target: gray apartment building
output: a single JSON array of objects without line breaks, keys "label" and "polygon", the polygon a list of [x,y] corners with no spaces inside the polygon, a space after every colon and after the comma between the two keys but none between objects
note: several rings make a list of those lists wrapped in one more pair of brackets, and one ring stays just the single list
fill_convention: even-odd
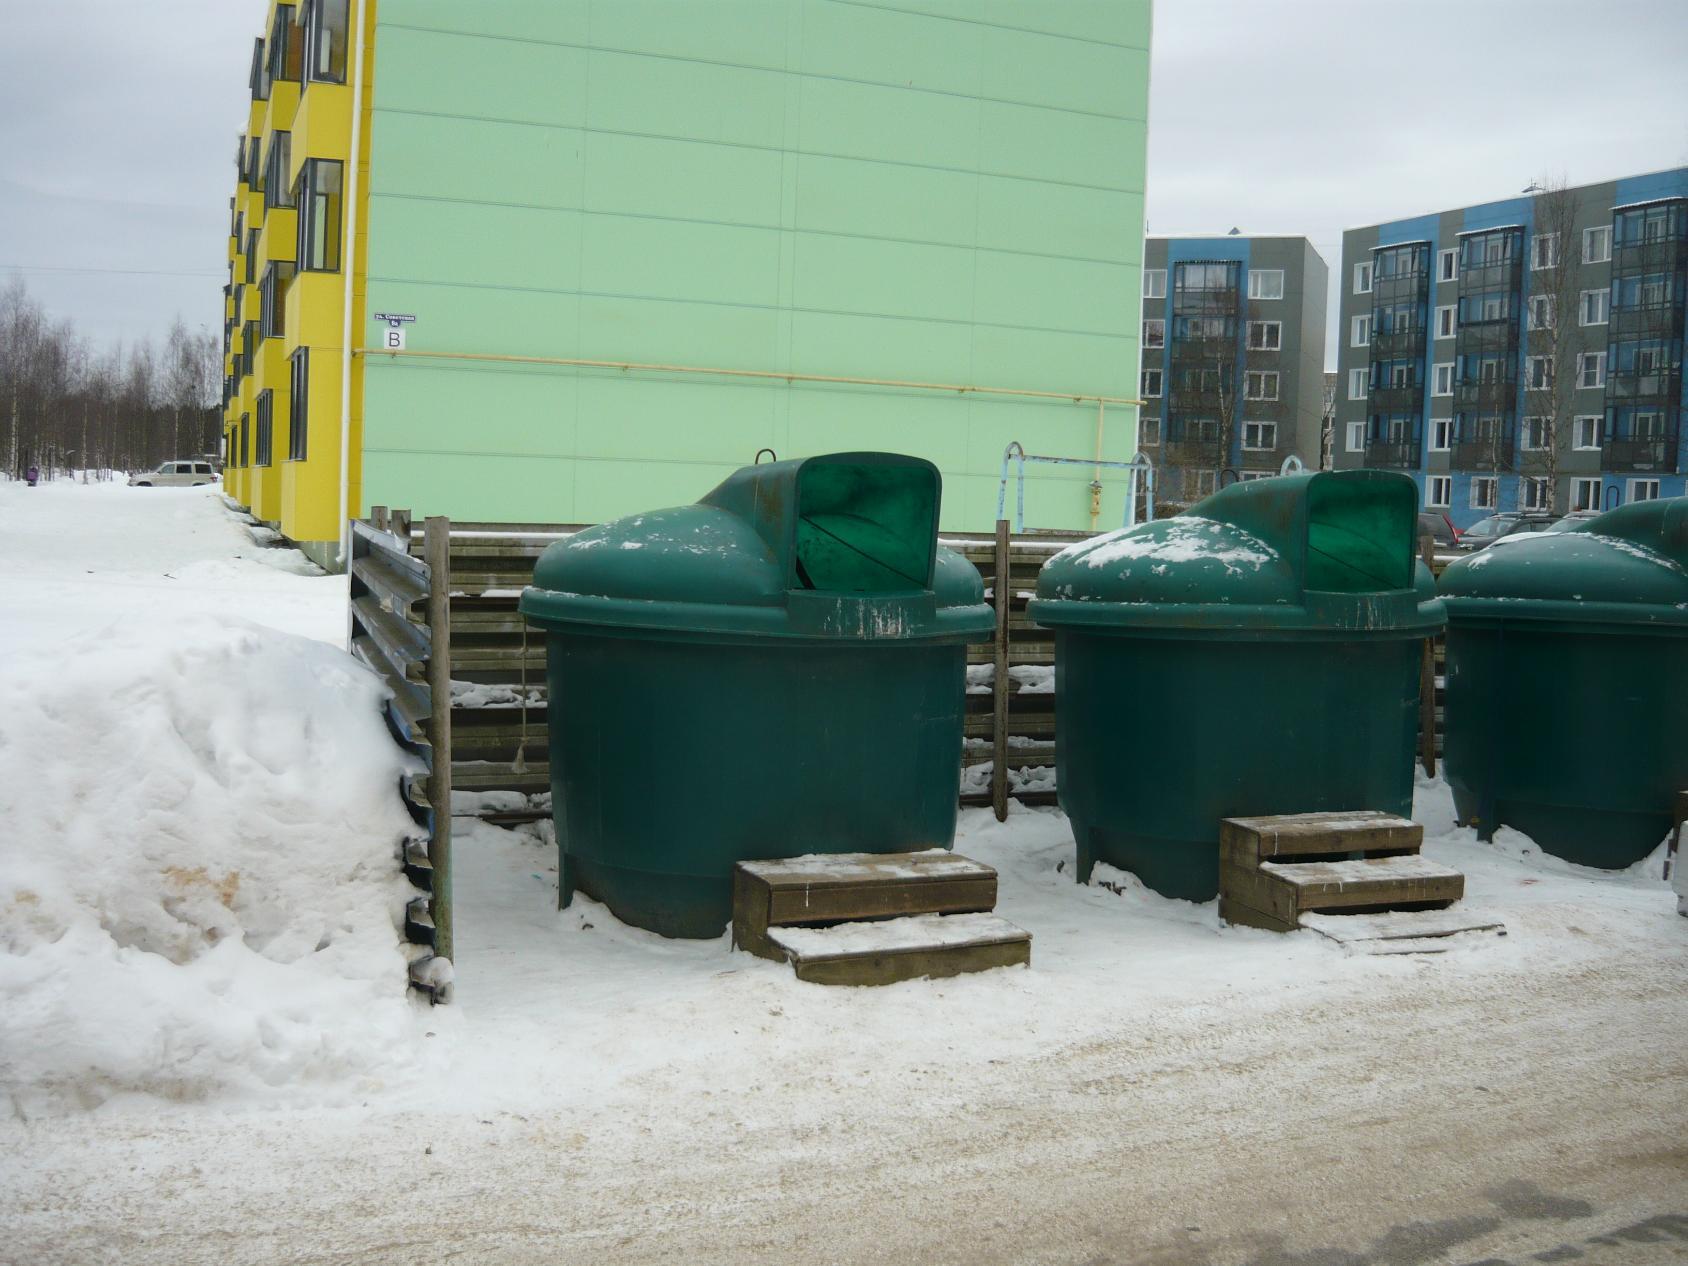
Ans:
[{"label": "gray apartment building", "polygon": [[1635,500],[1683,495],[1685,462],[1681,377],[1688,250],[1688,167],[1567,189],[1531,189],[1523,196],[1346,231],[1343,238],[1334,464],[1405,470],[1419,483],[1423,506],[1444,511],[1461,528],[1496,511],[1604,509]]},{"label": "gray apartment building", "polygon": [[1233,479],[1251,479],[1278,473],[1287,456],[1298,456],[1309,469],[1319,467],[1329,268],[1306,238],[1232,235],[1148,237],[1145,244],[1144,310],[1139,447],[1158,466],[1158,500],[1189,504]]}]

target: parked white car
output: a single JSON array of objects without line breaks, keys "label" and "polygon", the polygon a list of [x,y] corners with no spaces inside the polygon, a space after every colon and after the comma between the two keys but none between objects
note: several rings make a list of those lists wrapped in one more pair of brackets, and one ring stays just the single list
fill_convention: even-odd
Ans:
[{"label": "parked white car", "polygon": [[131,475],[128,480],[129,486],[142,487],[183,487],[209,485],[217,478],[212,464],[206,461],[169,461],[163,463],[155,470]]}]

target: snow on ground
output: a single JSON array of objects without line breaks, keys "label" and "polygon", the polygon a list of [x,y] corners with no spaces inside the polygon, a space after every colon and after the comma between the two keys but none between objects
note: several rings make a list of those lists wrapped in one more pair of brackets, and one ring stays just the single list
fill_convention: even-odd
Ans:
[{"label": "snow on ground", "polygon": [[727,940],[673,942],[621,925],[589,899],[556,911],[556,856],[549,822],[506,831],[466,817],[456,820],[457,1005],[431,1010],[404,995],[392,856],[398,754],[382,744],[371,685],[340,652],[343,586],[258,550],[219,500],[203,492],[0,487],[0,922],[0,1072],[14,1115],[0,1127],[1,1261],[434,1261],[448,1247],[465,1261],[753,1260],[1438,1262],[1540,1248],[1656,1214],[1688,1213],[1680,1193],[1680,1079],[1688,1075],[1688,931],[1653,860],[1615,876],[1548,859],[1513,832],[1486,846],[1455,826],[1445,785],[1424,781],[1415,806],[1430,857],[1467,873],[1469,906],[1504,919],[1508,936],[1465,938],[1437,957],[1357,957],[1317,936],[1221,928],[1214,907],[1163,899],[1118,872],[1078,887],[1070,829],[1057,809],[964,810],[956,848],[1000,871],[999,914],[1033,933],[1031,968],[854,991],[798,983],[786,967],[732,952]]}]

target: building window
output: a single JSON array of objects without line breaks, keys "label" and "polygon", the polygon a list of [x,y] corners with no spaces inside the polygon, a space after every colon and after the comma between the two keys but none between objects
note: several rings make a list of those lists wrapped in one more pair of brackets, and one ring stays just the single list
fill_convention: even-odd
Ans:
[{"label": "building window", "polygon": [[1531,265],[1533,270],[1551,269],[1558,265],[1558,235],[1554,233],[1539,235],[1532,238]]},{"label": "building window", "polygon": [[1598,450],[1601,446],[1601,437],[1603,417],[1598,415],[1581,415],[1574,418],[1573,435],[1573,448],[1580,451]]},{"label": "building window", "polygon": [[1555,323],[1555,297],[1551,295],[1536,295],[1529,298],[1528,325],[1531,330],[1551,330]]},{"label": "building window", "polygon": [[270,94],[269,60],[266,55],[265,44],[261,37],[255,40],[249,76],[249,83],[252,101],[266,101]]},{"label": "building window", "polygon": [[1275,371],[1247,371],[1245,375],[1245,398],[1252,400],[1277,400],[1279,396],[1279,373]]},{"label": "building window", "polygon": [[1184,469],[1183,474],[1183,494],[1186,499],[1194,499],[1212,495],[1215,490],[1216,472],[1212,470],[1200,470]]},{"label": "building window", "polygon": [[1183,421],[1183,438],[1187,443],[1203,445],[1217,443],[1220,438],[1220,422],[1214,418],[1190,418]]},{"label": "building window", "polygon": [[1598,478],[1577,478],[1572,480],[1571,491],[1571,510],[1599,510],[1602,490],[1602,480]]},{"label": "building window", "polygon": [[1166,295],[1166,285],[1167,273],[1165,269],[1144,270],[1143,279],[1143,298],[1148,299],[1164,299]]},{"label": "building window", "polygon": [[1601,352],[1579,353],[1578,364],[1578,386],[1582,388],[1596,388],[1605,386],[1606,370],[1606,352]]},{"label": "building window", "polygon": [[1553,361],[1551,356],[1532,356],[1527,358],[1527,382],[1530,390],[1545,390],[1551,388],[1553,380]]},{"label": "building window", "polygon": [[1148,349],[1165,348],[1165,319],[1148,319],[1143,322],[1143,348]]},{"label": "building window", "polygon": [[1457,268],[1458,252],[1456,247],[1438,251],[1438,281],[1443,282],[1454,282],[1457,278]]},{"label": "building window", "polygon": [[1430,451],[1446,451],[1450,449],[1453,426],[1452,419],[1432,419],[1431,428]]},{"label": "building window", "polygon": [[1373,280],[1372,265],[1370,261],[1362,261],[1354,264],[1354,293],[1359,294],[1371,293],[1373,289]]},{"label": "building window", "polygon": [[1160,398],[1163,393],[1163,369],[1146,369],[1142,371],[1140,395],[1146,399]]},{"label": "building window", "polygon": [[1449,396],[1453,395],[1455,363],[1451,362],[1436,363],[1433,367],[1433,377],[1432,396]]},{"label": "building window", "polygon": [[311,80],[344,84],[346,73],[348,18],[347,0],[304,0],[302,8],[303,43]]},{"label": "building window", "polygon": [[276,132],[271,141],[264,169],[264,196],[266,209],[290,208],[295,205],[287,181],[290,164],[290,132]]},{"label": "building window", "polygon": [[1356,347],[1368,346],[1370,342],[1372,316],[1368,313],[1352,317],[1351,344]]},{"label": "building window", "polygon": [[1282,299],[1284,292],[1284,270],[1250,270],[1248,280],[1248,298],[1257,300],[1274,299]]},{"label": "building window", "polygon": [[267,265],[260,286],[260,337],[268,339],[284,335],[286,298],[291,281],[294,275],[294,267],[290,262],[276,261]]},{"label": "building window", "polygon": [[1455,337],[1457,304],[1436,307],[1436,338],[1450,338]]},{"label": "building window", "polygon": [[269,73],[272,81],[301,81],[303,62],[303,42],[294,24],[295,8],[292,4],[277,5],[276,15],[272,26],[269,47]]},{"label": "building window", "polygon": [[1584,326],[1606,324],[1609,319],[1610,291],[1606,289],[1582,291],[1579,308],[1580,316],[1580,324]]},{"label": "building window", "polygon": [[259,393],[256,403],[256,464],[261,467],[269,467],[272,463],[273,393],[272,389],[266,389]]},{"label": "building window", "polygon": [[309,347],[300,347],[292,355],[290,364],[291,372],[289,410],[289,435],[288,456],[290,461],[304,461],[307,457],[307,428],[309,381],[308,365]]},{"label": "building window", "polygon": [[1628,483],[1628,501],[1633,502],[1660,499],[1660,481],[1656,479],[1630,479]]},{"label": "building window", "polygon": [[1533,416],[1522,419],[1520,425],[1520,448],[1527,451],[1544,451],[1551,447],[1551,419],[1541,416]]},{"label": "building window", "polygon": [[1243,450],[1248,451],[1269,451],[1275,449],[1277,444],[1277,423],[1269,421],[1245,421],[1243,425]]},{"label": "building window", "polygon": [[1139,447],[1154,447],[1159,446],[1161,439],[1161,419],[1157,416],[1141,416],[1139,422]]},{"label": "building window", "polygon": [[1630,437],[1637,440],[1659,440],[1665,438],[1665,415],[1657,410],[1636,411],[1630,418]]},{"label": "building window", "polygon": [[250,414],[243,414],[238,427],[240,459],[239,463],[240,467],[245,468],[250,466]]},{"label": "building window", "polygon": [[1497,499],[1497,478],[1493,476],[1479,476],[1471,478],[1469,500],[1469,508],[1494,510]]},{"label": "building window", "polygon": [[1176,290],[1193,292],[1234,290],[1237,284],[1236,275],[1237,264],[1221,261],[1183,263],[1176,265],[1174,271],[1174,286]]},{"label": "building window", "polygon": [[1432,476],[1426,479],[1425,507],[1445,509],[1451,505],[1451,476]]},{"label": "building window", "polygon": [[1278,351],[1281,346],[1281,321],[1249,321],[1247,326],[1248,346],[1249,350],[1266,351]]},{"label": "building window", "polygon": [[1353,400],[1361,400],[1366,399],[1369,393],[1369,376],[1367,368],[1356,368],[1350,370],[1348,390],[1348,399]]},{"label": "building window", "polygon": [[337,160],[309,159],[302,166],[295,196],[299,211],[298,217],[297,266],[300,270],[336,271],[340,268],[342,163]]},{"label": "building window", "polygon": [[1583,263],[1597,263],[1609,261],[1611,257],[1611,230],[1608,225],[1583,230]]},{"label": "building window", "polygon": [[1365,445],[1365,437],[1366,423],[1361,421],[1347,423],[1346,440],[1346,451],[1353,453],[1363,452]]},{"label": "building window", "polygon": [[1550,480],[1544,477],[1524,477],[1520,484],[1520,497],[1522,508],[1526,510],[1547,510],[1551,508]]}]

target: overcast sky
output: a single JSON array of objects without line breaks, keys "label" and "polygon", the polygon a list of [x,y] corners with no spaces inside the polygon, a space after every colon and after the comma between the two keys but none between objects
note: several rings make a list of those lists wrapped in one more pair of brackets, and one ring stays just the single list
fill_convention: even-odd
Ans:
[{"label": "overcast sky", "polygon": [[[1562,176],[1579,183],[1688,164],[1688,0],[1159,0],[1155,15],[1148,196],[1149,230],[1307,234],[1337,274],[1342,228],[1514,195],[1533,179]],[[22,264],[30,289],[100,343],[159,335],[178,312],[192,325],[218,328],[235,135],[244,123],[250,48],[266,10],[262,0],[0,0],[0,279]]]}]

